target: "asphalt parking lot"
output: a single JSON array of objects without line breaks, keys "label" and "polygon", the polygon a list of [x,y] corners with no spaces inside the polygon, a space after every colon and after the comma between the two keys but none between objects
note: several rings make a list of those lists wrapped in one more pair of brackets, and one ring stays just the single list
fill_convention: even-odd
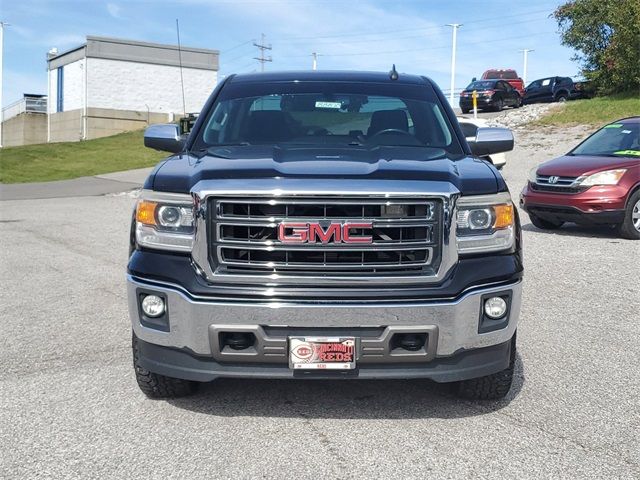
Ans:
[{"label": "asphalt parking lot", "polygon": [[[450,396],[446,388],[426,381],[330,382],[220,380],[209,385],[194,397],[171,401],[148,401],[136,386],[131,365],[129,321],[126,308],[125,275],[129,221],[134,197],[119,195],[0,202],[0,302],[0,478],[341,478],[638,478],[640,474],[640,322],[640,242],[618,239],[609,228],[591,229],[569,226],[551,234],[534,228],[523,213],[526,267],[526,285],[518,339],[517,378],[508,398],[501,402],[472,403]],[[516,199],[530,168],[539,162],[568,150],[585,133],[583,128],[516,133],[517,146],[503,172]]]}]

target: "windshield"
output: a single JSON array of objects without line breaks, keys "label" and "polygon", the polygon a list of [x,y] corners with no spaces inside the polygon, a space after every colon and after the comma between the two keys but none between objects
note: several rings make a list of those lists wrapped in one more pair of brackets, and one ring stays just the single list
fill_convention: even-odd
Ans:
[{"label": "windshield", "polygon": [[482,90],[493,89],[495,85],[495,81],[475,81],[477,82],[473,82],[465,89],[470,90]]},{"label": "windshield", "polygon": [[594,134],[573,150],[570,154],[577,155],[604,155],[608,156],[612,155],[640,157],[640,123],[615,123],[606,126]]},{"label": "windshield", "polygon": [[268,145],[359,146],[371,147],[382,146],[426,147],[445,151],[441,153],[462,154],[462,149],[433,89],[428,85],[409,85],[365,83],[303,82],[275,82],[271,83],[239,82],[224,87],[209,113],[204,126],[194,144],[195,150],[228,145]]}]

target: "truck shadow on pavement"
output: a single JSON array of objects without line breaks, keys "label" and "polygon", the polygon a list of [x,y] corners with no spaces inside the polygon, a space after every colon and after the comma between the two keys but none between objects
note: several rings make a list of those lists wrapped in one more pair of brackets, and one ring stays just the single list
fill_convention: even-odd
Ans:
[{"label": "truck shadow on pavement", "polygon": [[498,401],[471,401],[460,399],[452,394],[449,386],[425,380],[266,380],[220,379],[208,384],[203,384],[197,393],[190,397],[168,400],[173,406],[201,414],[229,417],[243,416],[318,419],[392,419],[423,418],[458,418],[476,416],[497,411],[505,407],[519,395],[525,380],[523,361],[518,353],[516,359],[514,381],[508,396]]},{"label": "truck shadow on pavement", "polygon": [[548,235],[571,236],[589,238],[594,238],[613,239],[623,241],[625,240],[619,237],[614,228],[607,226],[584,226],[570,223],[564,225],[558,229],[554,230],[546,230],[540,229],[529,223],[522,226],[523,231],[539,233]]}]

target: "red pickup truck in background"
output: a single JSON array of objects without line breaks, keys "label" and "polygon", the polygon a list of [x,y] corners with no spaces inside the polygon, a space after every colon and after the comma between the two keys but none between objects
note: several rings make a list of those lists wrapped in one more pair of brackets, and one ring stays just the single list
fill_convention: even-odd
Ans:
[{"label": "red pickup truck in background", "polygon": [[481,79],[485,80],[492,79],[501,79],[506,81],[516,89],[522,97],[524,94],[525,87],[523,79],[518,76],[517,72],[513,69],[489,69],[483,73]]}]

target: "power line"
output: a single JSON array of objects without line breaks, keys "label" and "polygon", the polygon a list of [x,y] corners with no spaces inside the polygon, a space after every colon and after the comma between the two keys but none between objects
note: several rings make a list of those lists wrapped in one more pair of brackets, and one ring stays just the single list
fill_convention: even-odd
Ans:
[{"label": "power line", "polygon": [[267,62],[271,62],[273,61],[271,56],[265,58],[265,51],[272,50],[272,45],[265,45],[265,35],[264,32],[261,36],[261,44],[254,43],[252,44],[260,50],[260,57],[254,57],[254,59],[260,62],[261,66],[261,71],[264,72],[264,64]]},{"label": "power line", "polygon": [[[417,38],[425,38],[425,32],[420,34],[415,34],[403,36],[395,36],[391,37],[387,35],[379,38],[369,39],[364,39],[348,40],[348,44],[363,43],[374,43],[387,42],[390,40],[401,40]],[[492,25],[479,28],[473,28],[465,29],[465,33],[472,32],[484,31],[495,26],[500,26],[504,25],[504,22],[500,22],[495,25]],[[509,26],[536,22],[546,20],[546,18],[538,18],[534,19],[508,23]],[[326,42],[320,39],[320,46],[325,47],[331,45],[344,45],[346,41],[330,41]],[[433,29],[444,29],[446,26],[438,26]]]},{"label": "power line", "polygon": [[[449,44],[444,46],[428,48],[417,48],[396,50],[380,51],[374,51],[370,50],[361,52],[343,53],[323,53],[323,56],[333,57],[350,56],[364,56],[388,54],[419,52],[424,52],[445,49],[450,49]],[[552,34],[556,32],[539,32],[539,33],[508,37],[502,37],[497,39],[484,41],[472,42],[476,45],[480,45],[490,43],[502,42],[508,40],[524,38],[529,38],[535,36]],[[308,53],[303,55],[292,55],[286,58],[293,58],[308,57]]]},{"label": "power line", "polygon": [[249,52],[245,52],[241,54],[228,60],[224,60],[225,65],[226,64],[229,64],[241,59],[246,59],[249,54],[250,56],[250,53]]},{"label": "power line", "polygon": [[224,50],[219,53],[222,54],[220,55],[229,53],[229,52],[241,47],[249,44],[255,41],[256,40],[251,39],[227,49]]},{"label": "power line", "polygon": [[[381,32],[356,32],[350,31],[352,32],[319,36],[283,36],[279,38],[290,40],[295,40],[312,39],[316,40],[326,38],[336,38],[371,35],[377,36],[381,35]],[[384,35],[391,33],[417,31],[429,31],[441,29],[444,26],[439,25],[437,26],[412,28],[410,29],[405,28],[394,30],[385,30]],[[550,13],[549,9],[544,9],[516,14],[501,16],[499,20],[510,18],[520,17],[542,13]],[[493,17],[487,17],[475,20],[469,20],[462,23],[472,24],[498,20],[495,16]]]}]

